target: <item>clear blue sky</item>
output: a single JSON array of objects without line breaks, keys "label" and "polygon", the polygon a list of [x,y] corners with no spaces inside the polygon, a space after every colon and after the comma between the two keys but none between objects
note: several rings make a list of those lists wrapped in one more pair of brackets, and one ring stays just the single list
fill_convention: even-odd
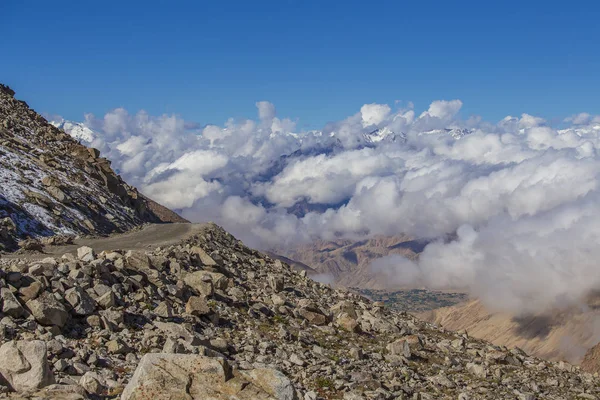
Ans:
[{"label": "clear blue sky", "polygon": [[578,112],[600,113],[600,2],[507,1],[334,1],[330,0],[208,1],[45,1],[0,0],[0,81],[11,85],[36,111],[60,114],[69,119],[82,120],[85,111],[100,115],[120,105],[134,112],[143,108],[152,114],[175,113],[197,123],[221,123],[228,117],[255,117],[255,101],[268,100],[276,104],[279,115],[300,119],[300,126],[318,128],[328,121],[337,120],[356,112],[362,104],[376,102],[393,104],[394,100],[413,101],[418,111],[426,108],[432,100],[460,98],[465,103],[462,115],[478,114],[493,120],[526,112],[547,117],[562,117]]}]

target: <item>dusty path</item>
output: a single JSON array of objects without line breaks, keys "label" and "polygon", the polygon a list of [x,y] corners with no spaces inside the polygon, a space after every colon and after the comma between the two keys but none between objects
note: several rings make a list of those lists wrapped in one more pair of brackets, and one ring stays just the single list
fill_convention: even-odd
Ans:
[{"label": "dusty path", "polygon": [[75,241],[73,245],[59,246],[45,246],[44,253],[9,255],[1,256],[6,259],[16,258],[23,259],[39,259],[51,256],[60,256],[65,253],[76,252],[77,248],[84,246],[92,247],[97,252],[115,250],[119,249],[124,250],[143,250],[175,244],[200,231],[206,224],[174,223],[169,224],[152,224],[147,226],[140,230],[111,236],[106,238],[86,239],[79,239]]}]

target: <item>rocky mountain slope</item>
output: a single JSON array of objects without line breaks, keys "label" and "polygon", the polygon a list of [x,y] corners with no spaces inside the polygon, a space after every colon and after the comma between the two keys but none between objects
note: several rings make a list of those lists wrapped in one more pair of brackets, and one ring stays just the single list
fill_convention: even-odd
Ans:
[{"label": "rocky mountain slope", "polygon": [[[356,287],[374,289],[390,289],[385,279],[370,268],[372,261],[378,258],[392,254],[398,254],[414,260],[427,242],[417,240],[405,235],[397,235],[395,236],[378,236],[370,239],[360,240],[341,239],[331,241],[317,240],[311,243],[299,245],[295,247],[274,249],[275,253],[283,255],[298,262],[308,265],[319,273],[330,275],[337,284],[347,287]],[[397,289],[397,285],[392,288]]]},{"label": "rocky mountain slope", "polygon": [[15,250],[20,240],[30,237],[41,237],[59,234],[71,235],[82,234],[106,234],[125,231],[147,222],[176,221],[185,221],[174,213],[146,198],[133,187],[124,182],[111,168],[110,161],[101,157],[97,150],[83,146],[63,131],[51,125],[24,102],[14,98],[14,93],[8,86],[0,85],[0,249]]},{"label": "rocky mountain slope", "polygon": [[589,304],[585,307],[558,310],[549,314],[525,317],[516,317],[508,313],[492,312],[477,300],[420,314],[420,317],[454,331],[465,330],[472,336],[492,342],[496,344],[511,347],[517,346],[536,356],[551,360],[567,360],[574,364],[580,364],[587,350],[596,344],[600,339],[597,322],[600,317],[600,311],[597,307],[597,299],[590,298]]},{"label": "rocky mountain slope", "polygon": [[284,263],[250,249],[216,225],[207,225],[180,243],[146,251],[105,251],[98,254],[88,246],[61,257],[32,261],[24,259],[3,260],[0,276],[1,311],[0,328],[0,390],[5,397],[72,399],[98,398],[145,399],[419,399],[596,399],[600,394],[599,378],[565,363],[555,363],[530,357],[517,348],[512,350],[437,327],[401,312],[397,312],[342,289],[336,290],[308,278],[305,271],[297,272]]}]

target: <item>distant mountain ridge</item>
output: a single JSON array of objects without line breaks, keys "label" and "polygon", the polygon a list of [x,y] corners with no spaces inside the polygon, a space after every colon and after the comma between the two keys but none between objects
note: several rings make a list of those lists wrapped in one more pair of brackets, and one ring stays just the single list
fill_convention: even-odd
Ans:
[{"label": "distant mountain ridge", "polygon": [[[330,275],[333,281],[337,284],[348,287],[355,287],[373,289],[389,289],[384,278],[371,269],[371,263],[376,259],[393,254],[401,255],[410,259],[415,259],[422,250],[426,242],[414,239],[406,235],[395,235],[393,236],[376,236],[370,239],[360,240],[341,239],[328,241],[324,240],[318,240],[308,244],[303,244],[286,248],[275,249],[274,252],[296,261],[310,266],[321,274]],[[398,287],[394,284],[393,289]]]}]

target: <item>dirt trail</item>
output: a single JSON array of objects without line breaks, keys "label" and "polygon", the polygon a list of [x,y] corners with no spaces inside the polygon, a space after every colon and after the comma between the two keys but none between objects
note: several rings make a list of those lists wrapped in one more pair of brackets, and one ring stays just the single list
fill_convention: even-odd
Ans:
[{"label": "dirt trail", "polygon": [[79,239],[75,241],[73,245],[59,246],[45,246],[44,253],[5,255],[1,258],[10,259],[18,258],[21,259],[40,259],[51,256],[60,256],[66,253],[74,253],[80,246],[88,246],[93,248],[97,252],[115,250],[119,249],[124,250],[146,250],[175,244],[201,231],[207,224],[173,223],[168,224],[152,224],[147,226],[140,230],[103,238],[87,239]]}]

